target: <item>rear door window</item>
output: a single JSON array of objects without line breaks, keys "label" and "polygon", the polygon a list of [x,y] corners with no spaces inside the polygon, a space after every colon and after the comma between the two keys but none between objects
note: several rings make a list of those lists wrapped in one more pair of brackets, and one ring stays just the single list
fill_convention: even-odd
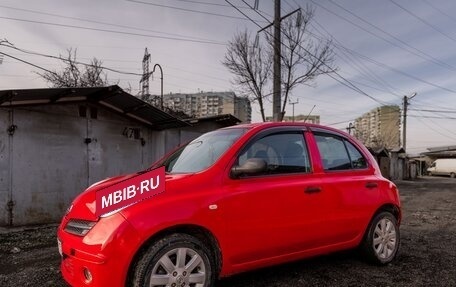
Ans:
[{"label": "rear door window", "polygon": [[315,133],[315,137],[320,153],[324,169],[329,171],[336,170],[341,170],[362,169],[367,168],[367,161],[359,150],[355,146],[345,139],[336,135],[323,133]]}]

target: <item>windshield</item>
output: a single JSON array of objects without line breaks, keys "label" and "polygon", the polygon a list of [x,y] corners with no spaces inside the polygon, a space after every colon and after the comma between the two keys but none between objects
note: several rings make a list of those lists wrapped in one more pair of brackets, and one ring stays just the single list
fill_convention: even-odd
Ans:
[{"label": "windshield", "polygon": [[218,130],[207,133],[197,138],[185,146],[178,150],[165,160],[164,162],[167,172],[172,173],[192,173],[201,171],[209,167],[217,161],[220,157],[241,135],[245,133],[246,129],[240,128],[231,128],[233,129]]}]

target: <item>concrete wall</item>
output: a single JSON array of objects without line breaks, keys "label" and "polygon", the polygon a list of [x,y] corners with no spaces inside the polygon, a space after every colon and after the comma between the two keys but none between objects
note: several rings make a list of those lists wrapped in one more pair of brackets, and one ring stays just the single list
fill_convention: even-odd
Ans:
[{"label": "concrete wall", "polygon": [[[155,140],[149,128],[111,112],[102,107],[96,107],[97,118],[92,120],[89,107],[85,118],[79,115],[79,106],[75,104],[53,105],[7,109],[0,109],[0,185],[0,225],[16,225],[46,223],[59,221],[67,207],[75,197],[89,185],[106,177],[137,171],[149,166],[158,155],[151,152]],[[126,128],[139,128],[144,142],[144,147],[139,139],[128,138],[124,132]],[[4,132],[12,124],[18,127],[12,136]],[[8,212],[7,205],[11,200],[14,204],[12,212]],[[90,143],[85,143],[86,138],[90,139]]]},{"label": "concrete wall", "polygon": [[8,111],[4,111],[0,110],[0,225],[4,225],[8,224],[8,203],[11,199],[11,180],[10,165],[11,163],[10,158],[10,138],[8,135],[7,130],[10,124],[10,114]]}]

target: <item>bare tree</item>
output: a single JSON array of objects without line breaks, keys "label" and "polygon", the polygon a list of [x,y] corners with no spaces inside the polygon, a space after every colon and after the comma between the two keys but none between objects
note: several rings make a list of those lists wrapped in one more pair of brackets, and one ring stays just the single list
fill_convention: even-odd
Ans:
[{"label": "bare tree", "polygon": [[223,64],[235,77],[233,83],[238,86],[244,96],[248,96],[251,102],[258,101],[263,122],[266,120],[264,110],[264,98],[266,98],[265,92],[265,88],[271,74],[272,61],[269,61],[270,55],[260,45],[258,48],[254,47],[254,42],[250,40],[250,34],[246,31],[244,31],[235,35],[232,41],[229,42],[227,52],[224,59]]},{"label": "bare tree", "polygon": [[[312,86],[316,77],[323,74],[335,72],[332,44],[330,40],[317,40],[309,34],[308,28],[314,14],[314,10],[310,6],[306,6],[303,11],[283,20],[281,25],[282,37],[282,53],[281,57],[282,71],[281,79],[282,87],[282,108],[280,121],[285,113],[285,108],[293,89],[302,84]],[[273,60],[273,38],[272,30],[265,31],[266,43],[258,44],[258,48],[253,48],[253,41],[249,40],[250,36],[247,32],[236,35],[228,45],[227,51],[223,63],[235,77],[234,84],[243,91],[250,94],[254,101],[258,101],[263,121],[265,121],[264,108],[264,100],[271,95],[270,89],[265,93],[266,85],[272,76],[271,67]]]},{"label": "bare tree", "polygon": [[47,81],[53,88],[78,87],[103,87],[109,85],[106,74],[103,71],[102,62],[94,57],[89,65],[79,63],[76,59],[77,54],[77,50],[68,49],[66,58],[61,57],[65,64],[62,71],[54,71],[39,73],[41,72],[35,72]]}]

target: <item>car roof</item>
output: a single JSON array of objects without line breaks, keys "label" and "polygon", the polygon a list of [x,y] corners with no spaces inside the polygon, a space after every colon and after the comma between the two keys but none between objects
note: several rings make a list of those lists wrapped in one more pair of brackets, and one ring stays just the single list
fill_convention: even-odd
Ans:
[{"label": "car roof", "polygon": [[321,129],[349,136],[347,133],[341,130],[326,126],[322,125],[309,123],[299,122],[259,122],[255,123],[241,124],[225,128],[226,129],[236,128],[259,129],[264,129],[274,127],[303,127],[311,129]]}]

